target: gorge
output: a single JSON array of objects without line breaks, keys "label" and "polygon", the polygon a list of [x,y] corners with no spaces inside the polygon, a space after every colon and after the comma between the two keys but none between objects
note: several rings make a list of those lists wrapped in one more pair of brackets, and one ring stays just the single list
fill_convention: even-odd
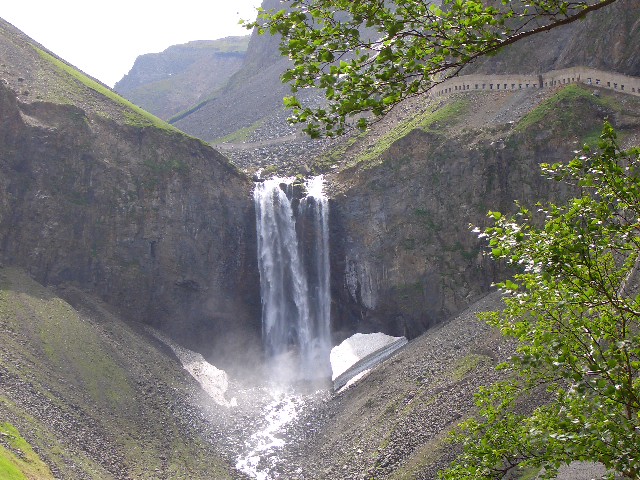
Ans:
[{"label": "gorge", "polygon": [[[433,479],[458,453],[444,442],[448,432],[474,409],[473,392],[501,377],[493,368],[512,354],[512,346],[474,316],[479,311],[501,308],[491,284],[508,273],[505,267],[489,260],[468,225],[485,226],[487,210],[514,211],[513,201],[563,200],[572,192],[541,177],[538,164],[568,161],[584,143],[595,145],[605,117],[615,125],[624,146],[640,144],[640,98],[630,92],[580,81],[523,90],[477,91],[464,75],[452,82],[448,94],[417,97],[363,134],[326,143],[303,139],[282,123],[281,86],[275,72],[282,66],[273,38],[252,36],[241,67],[235,54],[229,83],[197,89],[196,107],[168,125],[82,73],[0,19],[0,424],[0,458],[27,470],[22,457],[39,458],[43,479],[221,479],[230,478],[333,479]],[[638,3],[619,0],[611,17],[591,19],[539,40],[554,49],[531,47],[531,56],[506,51],[474,67],[473,78],[498,78],[570,68],[595,69],[638,81]],[[329,350],[354,334],[382,333],[412,340],[355,385],[339,393],[331,392]],[[184,352],[228,372],[228,386],[216,403],[180,365],[178,352]],[[612,34],[601,41],[577,42],[594,34],[600,20]],[[162,104],[162,95],[152,91],[150,103],[173,116],[176,107]],[[9,441],[18,435],[33,447],[29,454]],[[224,155],[210,146],[233,134]],[[232,160],[240,149],[250,166]],[[295,162],[279,161],[283,148]]]}]

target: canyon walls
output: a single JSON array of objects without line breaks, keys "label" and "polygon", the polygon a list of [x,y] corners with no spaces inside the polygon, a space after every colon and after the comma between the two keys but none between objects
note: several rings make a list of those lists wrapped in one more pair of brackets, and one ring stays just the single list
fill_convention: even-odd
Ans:
[{"label": "canyon walls", "polygon": [[0,76],[0,255],[3,262],[22,266],[39,281],[48,285],[71,284],[95,293],[129,319],[148,323],[160,328],[185,345],[210,357],[229,360],[232,353],[259,345],[260,299],[256,258],[255,217],[251,200],[252,182],[216,151],[198,140],[185,135],[130,104],[60,61],[5,23],[0,23],[0,49],[3,61]]},{"label": "canyon walls", "polygon": [[377,139],[377,148],[387,140],[388,145],[370,154],[355,155],[350,166],[328,177],[332,182],[332,260],[333,318],[336,341],[355,331],[377,331],[414,338],[429,327],[448,318],[490,291],[492,282],[502,279],[509,272],[482,254],[483,244],[469,226],[484,227],[488,210],[514,212],[514,199],[531,206],[537,201],[558,201],[570,194],[556,183],[541,176],[539,164],[569,161],[584,143],[596,144],[603,120],[608,118],[627,142],[637,142],[640,125],[640,99],[630,95],[618,95],[594,88],[572,85],[549,92],[460,93],[427,109],[422,115],[392,127],[390,133]]}]

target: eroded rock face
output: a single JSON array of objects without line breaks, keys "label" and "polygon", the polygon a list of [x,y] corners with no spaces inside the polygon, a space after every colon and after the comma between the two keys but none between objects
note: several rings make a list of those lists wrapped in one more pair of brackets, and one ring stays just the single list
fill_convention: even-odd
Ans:
[{"label": "eroded rock face", "polygon": [[3,262],[23,266],[41,283],[52,285],[71,283],[93,292],[131,319],[158,326],[178,341],[215,359],[231,359],[230,354],[246,351],[257,344],[260,328],[260,298],[256,263],[255,226],[250,180],[238,172],[223,156],[201,142],[175,131],[123,124],[77,106],[33,100],[23,101],[8,83],[0,83],[0,255]]},{"label": "eroded rock face", "polygon": [[500,51],[497,55],[480,59],[464,69],[465,73],[540,73],[552,70],[576,66],[584,66],[636,76],[640,76],[640,59],[637,53],[637,46],[640,41],[640,24],[638,20],[640,13],[640,4],[635,0],[617,0],[616,2],[598,11],[588,14],[584,19],[517,42]]},{"label": "eroded rock face", "polygon": [[365,332],[381,331],[396,336],[415,337],[431,326],[458,311],[469,302],[488,290],[492,279],[490,263],[480,255],[479,245],[467,226],[483,217],[481,202],[487,195],[508,197],[509,169],[501,169],[507,161],[503,158],[497,158],[489,151],[468,151],[458,144],[430,134],[415,130],[389,153],[394,159],[376,168],[359,172],[355,183],[335,198],[331,206],[335,221],[334,227],[343,233],[333,236],[333,281],[337,288],[336,330],[348,332],[353,329]]},{"label": "eroded rock face", "polygon": [[[380,158],[369,160],[330,176],[333,187],[331,209],[333,324],[337,342],[356,331],[365,333],[379,331],[396,336],[415,337],[434,324],[449,318],[489,291],[493,282],[503,280],[509,272],[482,254],[484,243],[470,230],[470,225],[487,226],[487,211],[514,212],[514,199],[532,207],[538,201],[560,201],[571,193],[559,183],[541,176],[540,163],[567,162],[589,137],[596,138],[607,116],[624,138],[637,143],[640,121],[637,112],[638,98],[599,93],[608,97],[602,101],[585,88],[575,87],[579,93],[549,97],[555,108],[533,123],[530,117],[495,125],[487,114],[483,122],[491,126],[482,128],[470,122],[482,101],[511,105],[511,94],[491,98],[469,94],[450,101],[465,102],[464,112],[444,125],[415,129],[390,145]],[[545,104],[530,108],[546,110]]]}]

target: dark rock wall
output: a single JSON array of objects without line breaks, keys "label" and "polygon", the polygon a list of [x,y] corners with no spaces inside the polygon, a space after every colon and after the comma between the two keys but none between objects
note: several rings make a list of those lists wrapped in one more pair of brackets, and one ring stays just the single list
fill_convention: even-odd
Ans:
[{"label": "dark rock wall", "polygon": [[500,51],[496,56],[483,58],[465,68],[463,73],[487,73],[491,74],[544,72],[574,66],[583,66],[612,71],[634,76],[640,76],[640,57],[637,51],[637,46],[640,42],[640,3],[636,0],[617,0],[615,3],[589,15],[583,20],[536,35],[520,41]]},{"label": "dark rock wall", "polygon": [[14,91],[0,83],[0,254],[4,262],[24,266],[39,282],[56,285],[68,282],[97,293],[129,318],[158,326],[186,345],[216,359],[258,344],[260,325],[260,303],[255,240],[255,218],[251,196],[252,183],[233,168],[224,157],[202,143],[176,132],[124,125],[87,113],[78,107],[44,102],[20,103]]},{"label": "dark rock wall", "polygon": [[[512,183],[518,169],[503,169],[506,163],[503,155],[497,156],[490,150],[467,150],[455,142],[419,131],[415,131],[395,145],[389,153],[394,159],[377,168],[359,172],[356,183],[335,198],[332,204],[333,227],[342,233],[333,237],[333,281],[336,305],[334,319],[337,336],[345,336],[354,331],[383,331],[389,334],[415,337],[488,291],[493,277],[493,265],[481,255],[479,243],[469,231],[468,223],[480,223],[493,198],[514,198]],[[508,202],[503,201],[492,204],[497,209]]]},{"label": "dark rock wall", "polygon": [[606,116],[620,128],[621,136],[637,140],[640,120],[637,114],[639,102],[632,97],[623,97],[617,101],[628,102],[625,113],[615,113],[588,99],[560,102],[555,110],[525,129],[509,123],[484,129],[464,128],[465,116],[458,119],[459,123],[442,130],[415,129],[391,145],[379,161],[365,162],[329,177],[333,187],[331,206],[331,246],[334,332],[336,342],[355,332],[382,331],[389,334],[415,337],[429,327],[454,315],[490,290],[492,282],[504,279],[510,272],[482,254],[484,243],[470,230],[470,225],[487,226],[487,211],[514,212],[516,199],[529,206],[544,200],[559,201],[570,193],[559,183],[545,179],[540,173],[539,164],[569,161],[589,133],[596,136]]}]

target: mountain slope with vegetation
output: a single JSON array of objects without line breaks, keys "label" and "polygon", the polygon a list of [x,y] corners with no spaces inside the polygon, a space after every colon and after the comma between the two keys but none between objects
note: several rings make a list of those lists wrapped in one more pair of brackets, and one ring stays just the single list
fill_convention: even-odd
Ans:
[{"label": "mountain slope with vegetation", "polygon": [[[250,129],[249,135],[259,130],[255,138],[263,139],[290,135],[296,132],[285,121],[287,114],[281,99],[288,93],[288,86],[280,82],[280,76],[288,64],[288,60],[280,55],[278,48],[278,41],[276,37],[258,35],[254,31],[251,36],[243,66],[232,76],[224,86],[204,101],[171,119],[171,123],[186,132],[208,142],[217,143],[229,135],[244,129]],[[277,8],[281,5],[275,0],[266,0],[263,4],[263,8]]]},{"label": "mountain slope with vegetation", "polygon": [[202,40],[169,47],[163,52],[146,54],[138,57],[129,73],[116,83],[114,90],[137,105],[165,120],[170,118],[207,99],[219,88],[243,65],[249,40],[249,35],[242,37],[229,37],[217,40]]},{"label": "mountain slope with vegetation", "polygon": [[0,228],[0,256],[5,263],[22,266],[39,281],[49,286],[69,282],[95,293],[122,312],[125,317],[153,324],[188,346],[210,357],[215,352],[230,362],[234,351],[245,351],[257,345],[260,313],[253,206],[250,197],[253,183],[218,152],[123,99],[103,85],[77,71],[3,21],[0,25],[0,51],[3,63],[0,69]]},{"label": "mountain slope with vegetation", "polygon": [[[0,472],[3,478],[63,478],[67,479],[182,478],[239,478],[215,449],[222,435],[220,425],[224,412],[210,406],[211,401],[185,372],[169,348],[158,341],[140,326],[124,323],[107,304],[71,285],[58,291],[72,302],[60,299],[59,293],[32,280],[24,271],[11,267],[0,268],[0,399]],[[201,412],[209,410],[206,421]]]},{"label": "mountain slope with vegetation", "polygon": [[[314,142],[301,136],[297,129],[287,124],[286,119],[290,114],[283,106],[282,98],[290,94],[288,85],[282,83],[280,77],[292,62],[280,56],[278,49],[279,38],[268,34],[258,35],[254,30],[247,50],[245,62],[239,71],[219,90],[205,100],[193,104],[171,120],[172,124],[186,132],[213,144],[221,146],[237,165],[250,170],[260,167],[292,173],[308,173],[310,156],[318,156],[331,142]],[[570,66],[583,65],[639,76],[638,56],[634,53],[640,31],[637,2],[633,0],[618,0],[615,4],[578,22],[543,33],[508,46],[494,56],[479,59],[464,69],[461,73],[537,73]],[[309,95],[311,105],[320,105],[324,103],[319,92],[303,91],[301,99]],[[262,5],[265,10],[282,8],[276,0],[265,0]],[[300,151],[307,152],[304,159],[299,158]]]}]

